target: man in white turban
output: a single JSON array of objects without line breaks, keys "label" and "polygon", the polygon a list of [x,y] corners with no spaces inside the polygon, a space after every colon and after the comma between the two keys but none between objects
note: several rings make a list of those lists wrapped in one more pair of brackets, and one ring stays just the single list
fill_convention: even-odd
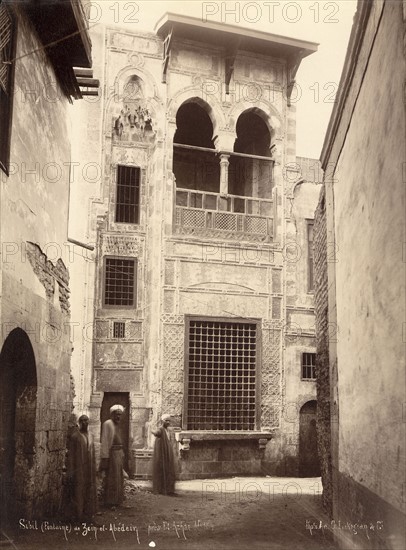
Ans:
[{"label": "man in white turban", "polygon": [[123,473],[124,453],[122,441],[119,430],[119,425],[121,417],[124,411],[124,406],[117,404],[110,407],[110,414],[111,418],[103,423],[101,439],[100,459],[100,471],[105,471],[104,486],[104,502],[106,506],[115,507],[120,505],[124,499],[124,478]]},{"label": "man in white turban", "polygon": [[156,439],[154,447],[153,462],[153,492],[168,495],[175,495],[175,471],[173,450],[167,428],[170,426],[171,414],[163,414],[161,418],[162,422],[162,426],[157,430],[152,432]]}]

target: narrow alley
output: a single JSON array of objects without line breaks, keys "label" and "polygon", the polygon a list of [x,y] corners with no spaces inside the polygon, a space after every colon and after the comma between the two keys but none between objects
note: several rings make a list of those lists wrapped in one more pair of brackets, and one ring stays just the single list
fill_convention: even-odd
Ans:
[{"label": "narrow alley", "polygon": [[[123,506],[114,510],[102,509],[96,517],[97,526],[89,524],[77,526],[59,521],[31,522],[21,519],[18,531],[10,535],[9,548],[37,550],[47,547],[60,549],[83,548],[114,549],[155,548],[159,550],[176,550],[221,549],[245,550],[252,547],[276,550],[327,550],[335,548],[331,531],[326,526],[331,524],[323,512],[321,504],[321,480],[316,478],[236,477],[229,479],[195,480],[178,482],[176,486],[177,497],[155,495],[150,492],[150,482],[127,480],[126,487],[127,497]],[[360,532],[353,536],[361,539],[365,535]]]}]

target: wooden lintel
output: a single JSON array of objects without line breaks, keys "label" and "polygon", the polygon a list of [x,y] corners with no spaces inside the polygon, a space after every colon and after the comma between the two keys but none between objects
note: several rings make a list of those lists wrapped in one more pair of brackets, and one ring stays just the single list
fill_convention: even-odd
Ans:
[{"label": "wooden lintel", "polygon": [[100,82],[98,79],[88,78],[77,78],[78,85],[80,86],[94,88],[99,88],[100,86]]},{"label": "wooden lintel", "polygon": [[81,88],[81,92],[82,96],[98,96],[98,90],[82,90]]},{"label": "wooden lintel", "polygon": [[76,77],[93,78],[93,69],[84,68],[80,68],[74,67],[74,73]]}]

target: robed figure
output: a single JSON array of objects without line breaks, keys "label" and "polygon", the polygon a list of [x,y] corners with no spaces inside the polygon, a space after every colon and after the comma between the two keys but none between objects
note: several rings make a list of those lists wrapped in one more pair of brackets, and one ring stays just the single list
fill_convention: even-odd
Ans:
[{"label": "robed figure", "polygon": [[86,520],[90,521],[96,513],[97,498],[96,477],[96,467],[94,443],[92,435],[88,431],[88,425],[89,419],[86,415],[82,415],[79,419],[79,428],[74,430],[69,439],[69,443],[67,461],[67,470],[71,507],[76,520],[81,521]]},{"label": "robed figure", "polygon": [[106,506],[115,507],[121,505],[124,499],[124,474],[123,470],[124,462],[124,453],[122,441],[119,430],[119,425],[122,414],[125,408],[120,405],[115,405],[110,408],[111,418],[103,423],[101,439],[100,462],[100,471],[105,471],[104,480],[104,502]]},{"label": "robed figure", "polygon": [[152,432],[156,438],[154,447],[153,460],[153,492],[166,495],[175,495],[175,468],[173,451],[167,429],[170,424],[170,415],[162,415],[162,426],[157,430]]}]

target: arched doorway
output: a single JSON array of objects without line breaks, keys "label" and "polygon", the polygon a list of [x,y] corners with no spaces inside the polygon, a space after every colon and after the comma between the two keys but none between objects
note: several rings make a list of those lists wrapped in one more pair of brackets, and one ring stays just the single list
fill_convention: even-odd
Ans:
[{"label": "arched doorway", "polygon": [[316,423],[317,403],[314,399],[304,404],[300,409],[299,424],[299,477],[316,477],[320,476],[320,468],[317,445],[317,427]]},{"label": "arched doorway", "polygon": [[0,404],[1,408],[0,431],[0,514],[3,523],[8,523],[18,511],[23,502],[17,502],[15,496],[18,482],[18,496],[23,500],[30,498],[26,494],[28,472],[34,466],[35,446],[35,431],[37,388],[36,364],[33,349],[26,333],[21,328],[16,328],[9,334],[4,343],[0,355]]}]

